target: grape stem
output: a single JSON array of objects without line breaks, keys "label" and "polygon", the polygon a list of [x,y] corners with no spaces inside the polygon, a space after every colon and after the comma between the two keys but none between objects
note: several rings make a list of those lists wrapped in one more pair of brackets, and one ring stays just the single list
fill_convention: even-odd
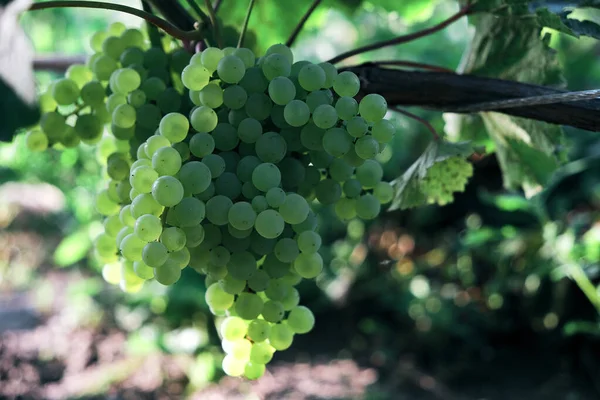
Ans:
[{"label": "grape stem", "polygon": [[289,47],[291,47],[308,19],[317,7],[321,2],[323,0],[314,0],[310,7],[299,22],[285,44]]},{"label": "grape stem", "polygon": [[402,109],[398,107],[395,107],[391,110],[397,112],[406,116],[420,123],[426,127],[432,134],[435,141],[440,141],[441,139],[440,135],[438,133],[434,127],[426,120],[412,113]]},{"label": "grape stem", "polygon": [[141,10],[123,5],[105,2],[70,0],[64,1],[50,1],[38,3],[34,3],[28,10],[32,11],[56,8],[88,8],[112,10],[121,12],[136,16],[161,29],[174,38],[182,40],[198,40],[202,39],[202,34],[200,30],[185,31],[180,29],[169,22],[159,17]]},{"label": "grape stem", "polygon": [[219,9],[222,4],[222,0],[216,0],[213,8],[216,15],[216,13],[217,13]]},{"label": "grape stem", "polygon": [[242,47],[246,33],[252,11],[255,1],[256,0],[250,0],[245,18],[238,42],[237,47],[238,48]]},{"label": "grape stem", "polygon": [[214,37],[218,47],[222,49],[223,45],[220,35],[217,21],[216,17],[215,10],[212,5],[210,0],[205,0],[205,4],[209,14],[210,20],[214,34]]},{"label": "grape stem", "polygon": [[405,60],[382,60],[378,61],[369,62],[359,65],[347,67],[352,68],[368,66],[374,65],[375,66],[383,66],[387,65],[405,67],[411,67],[419,69],[435,71],[440,72],[451,73],[455,73],[454,70],[439,66],[435,65]]},{"label": "grape stem", "polygon": [[436,25],[429,28],[406,35],[403,35],[389,40],[373,43],[369,45],[363,46],[347,52],[345,52],[329,60],[328,62],[334,64],[356,55],[368,52],[385,47],[396,45],[412,41],[435,33],[445,28],[460,19],[464,16],[468,15],[471,9],[471,2],[469,2],[452,16]]},{"label": "grape stem", "polygon": [[199,19],[205,22],[205,23],[209,21],[209,17],[202,11],[198,5],[195,0],[187,0],[187,2],[192,10],[193,10]]},{"label": "grape stem", "polygon": [[[150,42],[152,47],[161,48],[162,50],[162,44],[160,32],[158,31],[157,27],[153,25],[148,23],[146,27]],[[150,14],[154,14],[152,8],[150,4],[147,0],[143,0],[142,3],[142,10]]]},{"label": "grape stem", "polygon": [[44,70],[58,72],[63,72],[69,67],[74,64],[81,64],[85,63],[86,57],[82,55],[75,56],[53,55],[48,56],[40,56],[36,57],[33,61],[33,68],[36,70]]}]

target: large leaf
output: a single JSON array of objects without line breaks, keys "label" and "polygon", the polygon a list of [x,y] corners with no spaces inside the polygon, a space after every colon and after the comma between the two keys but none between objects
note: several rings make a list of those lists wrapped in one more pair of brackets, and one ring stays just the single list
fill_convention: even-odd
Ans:
[{"label": "large leaf", "polygon": [[[498,18],[492,15],[481,15],[475,19],[476,31],[470,50],[463,63],[464,72],[491,77],[496,77],[528,83],[552,86],[564,86],[561,69],[554,52],[547,45],[550,36],[540,37],[541,29],[535,22],[507,17]],[[523,187],[530,193],[539,190],[539,186],[546,183],[550,174],[557,168],[559,159],[555,154],[557,146],[561,143],[563,136],[562,128],[558,126],[497,113],[482,113],[483,122],[493,141],[503,173],[505,186],[509,188]]]},{"label": "large leaf", "polygon": [[0,141],[10,141],[17,129],[35,124],[39,118],[39,111],[36,104],[35,93],[35,86],[32,66],[34,53],[31,43],[19,25],[17,20],[20,13],[29,8],[32,0],[17,0],[10,2],[3,0],[0,4]]}]

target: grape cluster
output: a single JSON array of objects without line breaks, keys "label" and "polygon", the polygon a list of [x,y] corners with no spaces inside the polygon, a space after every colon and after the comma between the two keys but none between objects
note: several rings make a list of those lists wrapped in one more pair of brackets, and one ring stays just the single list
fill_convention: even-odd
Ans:
[{"label": "grape cluster", "polygon": [[437,204],[444,205],[453,201],[453,196],[454,192],[461,192],[465,190],[466,183],[473,173],[473,165],[463,157],[455,156],[436,163],[427,170],[427,174],[420,182],[420,190],[426,197],[427,202],[431,204],[435,203]]},{"label": "grape cluster", "polygon": [[[95,254],[104,265],[103,276],[127,291],[138,291],[147,279],[166,285],[176,284],[186,266],[206,276],[206,302],[214,314],[224,318],[220,326],[225,357],[222,366],[227,375],[260,378],[275,351],[288,349],[295,335],[309,332],[315,323],[311,310],[299,304],[298,282],[317,277],[323,269],[314,203],[332,206],[340,220],[373,219],[393,196],[392,186],[383,180],[383,169],[375,158],[394,137],[394,126],[384,118],[388,108],[384,98],[373,93],[355,101],[361,84],[354,72],[338,72],[332,64],[294,61],[290,48],[280,44],[270,47],[260,59],[248,48],[209,48],[192,56],[179,49],[167,55],[163,50],[148,46],[141,31],[118,29],[113,25],[108,32],[99,32],[92,37],[92,48],[96,51],[86,66],[74,66],[40,98],[45,112],[39,127],[28,133],[27,142],[32,150],[42,150],[53,144],[71,147],[81,142],[99,145],[109,179],[107,188],[97,193],[96,208],[104,217],[104,231],[95,241]],[[111,143],[103,135],[105,124],[110,124]]]}]

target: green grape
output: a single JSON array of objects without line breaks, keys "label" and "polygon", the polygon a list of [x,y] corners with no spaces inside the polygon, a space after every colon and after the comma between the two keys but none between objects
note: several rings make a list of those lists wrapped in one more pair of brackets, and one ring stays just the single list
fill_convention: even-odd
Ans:
[{"label": "green grape", "polygon": [[386,100],[381,95],[375,94],[369,94],[362,98],[359,104],[359,113],[367,122],[374,123],[381,121],[385,115],[387,111],[388,106]]},{"label": "green grape", "polygon": [[214,109],[220,107],[223,103],[223,91],[220,86],[212,81],[199,91],[198,97],[202,105],[204,105]]},{"label": "green grape", "polygon": [[164,176],[168,175],[172,176],[178,173],[182,165],[182,160],[180,155],[178,151],[171,147],[162,147],[155,152],[152,157],[152,167],[160,176]]},{"label": "green grape", "polygon": [[184,115],[177,113],[170,113],[161,118],[159,126],[159,130],[161,135],[168,139],[170,143],[175,143],[182,142],[187,136],[190,125],[188,119]]},{"label": "green grape", "polygon": [[331,163],[329,167],[329,176],[336,181],[340,182],[344,182],[352,178],[355,169],[344,160],[335,158]]},{"label": "green grape", "polygon": [[127,104],[127,98],[123,94],[117,93],[112,93],[107,99],[106,104],[106,108],[109,113],[112,114],[117,107],[124,104]]},{"label": "green grape", "polygon": [[326,152],[335,157],[341,157],[348,153],[353,146],[352,139],[346,130],[342,128],[333,128],[326,131],[323,137],[323,147]]},{"label": "green grape", "polygon": [[131,261],[138,261],[142,260],[142,250],[147,243],[134,234],[130,234],[125,236],[121,242],[119,248],[123,257]]},{"label": "green grape", "polygon": [[160,268],[167,261],[168,255],[168,251],[166,247],[163,243],[154,241],[146,244],[142,251],[142,259],[147,266],[154,268]]},{"label": "green grape", "polygon": [[236,152],[230,151],[226,151],[228,152],[221,152],[220,155],[221,157],[224,161],[226,166],[225,171],[228,172],[235,173],[237,166],[238,163],[240,159],[240,155]]},{"label": "green grape", "polygon": [[229,376],[236,377],[243,375],[245,371],[246,361],[237,359],[230,355],[226,355],[223,359],[222,364],[222,368],[225,373]]},{"label": "green grape", "polygon": [[147,265],[142,261],[135,261],[133,264],[133,268],[136,275],[141,278],[145,280],[148,280],[154,278],[154,273],[153,268],[152,268]]},{"label": "green grape", "polygon": [[281,261],[285,263],[292,263],[296,258],[299,254],[299,249],[296,241],[290,238],[283,238],[278,241],[274,249],[274,253],[277,258]]},{"label": "green grape", "polygon": [[264,364],[255,363],[251,362],[248,362],[245,366],[244,371],[244,375],[247,379],[254,380],[258,379],[263,376],[266,370],[266,368]]},{"label": "green grape", "polygon": [[79,64],[73,64],[66,70],[65,74],[66,78],[71,80],[75,82],[80,88],[93,79],[93,74],[91,70],[85,65]]},{"label": "green grape", "polygon": [[187,89],[199,91],[206,86],[209,82],[211,74],[209,70],[203,66],[198,64],[190,64],[182,70],[181,78],[182,82]]},{"label": "green grape", "polygon": [[302,253],[306,253],[311,254],[317,252],[321,246],[322,242],[321,238],[319,234],[313,231],[308,230],[299,234],[296,240],[299,248]]},{"label": "green grape", "polygon": [[315,323],[315,319],[313,314],[307,307],[301,306],[297,306],[291,310],[287,319],[287,323],[288,327],[292,329],[295,333],[302,334],[308,333],[313,328]]},{"label": "green grape", "polygon": [[164,92],[167,88],[165,83],[160,78],[154,77],[150,77],[143,82],[141,86],[141,90],[145,93],[147,98],[150,100],[155,101],[159,98],[160,94]]},{"label": "green grape", "polygon": [[143,64],[144,56],[144,52],[139,48],[133,48],[129,47],[121,55],[119,59],[122,66],[125,67],[131,67],[135,64],[139,65]]},{"label": "green grape", "polygon": [[145,45],[145,39],[143,33],[138,29],[126,29],[121,35],[121,39],[125,47],[125,48],[129,48],[133,47],[138,48],[143,48]]},{"label": "green grape", "polygon": [[325,73],[325,81],[322,86],[324,88],[331,88],[333,85],[334,81],[338,74],[337,68],[332,64],[327,62],[324,62],[319,64],[319,65],[323,70]]},{"label": "green grape", "polygon": [[383,170],[381,166],[377,161],[371,160],[366,160],[361,166],[357,167],[356,172],[356,178],[361,184],[364,188],[371,188],[375,187],[377,183],[381,182],[383,175]]},{"label": "green grape", "polygon": [[222,195],[218,195],[207,201],[206,206],[206,216],[209,221],[214,224],[220,226],[225,225],[229,222],[228,215],[229,211],[233,205],[233,202],[227,197]]},{"label": "green grape", "polygon": [[118,233],[124,226],[120,219],[118,215],[114,215],[108,217],[104,220],[103,225],[106,234],[115,238]]},{"label": "green grape", "polygon": [[154,183],[152,186],[152,195],[159,204],[165,207],[172,207],[179,203],[182,199],[184,194],[184,190],[181,182],[177,178],[170,176],[160,176]]},{"label": "green grape", "polygon": [[116,244],[114,239],[108,235],[103,233],[103,234],[98,235],[94,241],[94,247],[100,256],[109,256],[117,253],[117,249]]},{"label": "green grape", "polygon": [[158,178],[159,174],[151,167],[143,165],[131,170],[129,181],[131,187],[135,189],[138,193],[150,193],[152,190],[152,186]]},{"label": "green grape", "polygon": [[319,90],[309,93],[306,97],[306,102],[309,107],[310,112],[313,113],[316,108],[321,105],[332,105],[333,101],[333,95],[331,90]]},{"label": "green grape", "polygon": [[198,132],[210,132],[214,130],[218,123],[218,119],[217,115],[214,110],[208,107],[204,106],[200,106],[193,111],[190,117],[190,121],[193,128]]},{"label": "green grape", "polygon": [[252,174],[252,182],[256,188],[262,191],[262,192],[266,192],[270,189],[279,185],[281,181],[281,174],[278,168],[274,164],[270,163],[264,163],[257,166],[254,170]]},{"label": "green grape", "polygon": [[168,64],[168,55],[164,52],[162,48],[154,47],[150,47],[144,54],[144,66],[147,68],[167,68]]},{"label": "green grape", "polygon": [[256,58],[254,53],[250,49],[246,48],[238,48],[234,50],[232,54],[238,57],[243,61],[246,68],[254,67],[255,63]]},{"label": "green grape", "polygon": [[93,107],[98,107],[104,103],[105,94],[105,90],[101,83],[97,81],[92,81],[87,83],[81,88],[80,95],[84,103]]},{"label": "green grape", "polygon": [[325,130],[318,127],[312,122],[308,122],[301,130],[300,135],[300,140],[303,146],[307,148],[308,150],[321,151],[323,150],[323,139],[325,132]]},{"label": "green grape", "polygon": [[[256,292],[260,292],[266,290],[268,286],[270,279],[269,275],[265,271],[261,270],[256,270],[252,275],[247,281],[248,287],[252,290]],[[258,239],[252,238],[253,242]],[[258,236],[264,240],[269,240],[264,238]]]},{"label": "green grape", "polygon": [[322,258],[319,253],[301,253],[296,259],[293,264],[293,268],[297,274],[306,279],[312,279],[317,277],[321,272],[323,268],[323,262]]},{"label": "green grape", "polygon": [[289,193],[286,197],[283,203],[279,208],[279,214],[283,217],[284,221],[290,224],[298,224],[302,222],[307,218],[310,208],[306,200],[301,196],[295,193]]},{"label": "green grape", "polygon": [[[292,309],[299,304],[300,299],[298,290],[294,288],[292,288],[292,289],[288,291],[286,295],[281,301],[285,311],[288,311]],[[302,278],[298,276],[301,281]]]},{"label": "green grape", "polygon": [[269,336],[269,342],[271,346],[277,350],[281,351],[286,349],[290,347],[293,341],[294,331],[290,327],[285,324],[278,323],[272,326]]},{"label": "green grape", "polygon": [[125,93],[129,93],[139,88],[141,82],[141,78],[137,71],[133,69],[127,68],[117,70],[113,75],[114,77],[114,82],[116,86],[121,92]]},{"label": "green grape", "polygon": [[257,215],[253,208],[251,204],[246,202],[237,202],[230,207],[228,213],[228,220],[231,225],[235,228],[239,230],[246,230],[252,228],[254,225]]},{"label": "green grape", "polygon": [[92,141],[99,140],[102,135],[104,128],[102,123],[99,118],[93,115],[89,114],[81,114],[77,119],[74,129],[78,136],[83,140],[88,141]]},{"label": "green grape", "polygon": [[360,89],[360,81],[358,77],[353,72],[345,71],[340,73],[334,78],[333,87],[334,91],[341,97],[345,96],[348,97],[353,97],[357,95]]},{"label": "green grape", "polygon": [[276,208],[280,207],[283,203],[285,199],[286,195],[284,191],[280,188],[276,187],[272,187],[274,188],[269,189],[266,194],[266,199],[269,204],[270,207]]},{"label": "green grape", "polygon": [[219,176],[224,172],[226,167],[225,160],[219,155],[213,154],[209,154],[203,158],[202,161],[209,169],[211,173],[213,179],[215,179]]},{"label": "green grape", "polygon": [[173,252],[169,254],[168,262],[171,262],[177,265],[181,269],[187,267],[191,259],[191,255],[189,250],[185,247],[180,250]]},{"label": "green grape", "polygon": [[252,174],[254,170],[257,166],[261,164],[260,160],[256,157],[251,155],[250,156],[246,156],[241,159],[238,164],[236,168],[236,173],[238,177],[241,182],[250,182],[252,178]]},{"label": "green grape", "polygon": [[67,78],[63,78],[55,81],[52,87],[52,95],[57,104],[62,105],[68,105],[76,103],[80,93],[80,89],[76,82],[72,80]]},{"label": "green grape", "polygon": [[356,199],[356,212],[358,216],[362,219],[366,220],[370,220],[376,218],[379,214],[381,208],[380,203],[374,195],[370,194],[365,194]]},{"label": "green grape", "polygon": [[238,339],[243,339],[248,331],[249,327],[244,320],[238,317],[226,317],[221,324],[220,329],[221,336],[225,339],[231,341]]},{"label": "green grape", "polygon": [[313,113],[313,121],[316,126],[322,129],[328,129],[334,127],[338,120],[337,112],[335,108],[331,105],[323,104],[316,107]]},{"label": "green grape", "polygon": [[225,106],[233,110],[238,110],[245,106],[246,102],[248,98],[248,94],[244,88],[238,85],[233,85],[226,88],[223,92],[223,102]]},{"label": "green grape", "polygon": [[278,322],[282,320],[285,312],[284,308],[281,302],[270,300],[265,303],[262,311],[262,315],[265,320],[269,322],[274,323]]},{"label": "green grape", "polygon": [[251,320],[256,318],[260,315],[263,310],[264,303],[262,299],[257,294],[251,293],[240,293],[235,302],[235,310],[238,315],[242,318],[247,320]]},{"label": "green grape", "polygon": [[168,251],[172,252],[182,250],[186,243],[186,237],[185,233],[182,229],[175,227],[164,228],[160,238],[160,242],[165,245]]},{"label": "green grape", "polygon": [[102,44],[108,35],[106,32],[102,31],[97,31],[91,36],[90,41],[90,47],[91,47],[93,51],[98,52],[102,51]]},{"label": "green grape", "polygon": [[186,193],[196,194],[204,192],[210,186],[212,177],[211,172],[208,166],[201,162],[194,161],[183,164],[179,172],[178,177]]},{"label": "green grape", "polygon": [[251,93],[248,98],[245,105],[244,110],[246,112],[247,116],[255,119],[259,121],[262,121],[266,119],[270,116],[273,105],[271,100],[266,94],[262,93]]},{"label": "green grape", "polygon": [[134,218],[138,218],[145,214],[151,214],[156,216],[160,216],[164,208],[148,193],[147,193],[137,195],[132,201],[131,206],[131,213]]},{"label": "green grape", "polygon": [[26,135],[26,143],[27,147],[30,151],[37,152],[42,152],[48,148],[48,142],[49,144],[48,138],[45,133],[37,129],[29,131]]},{"label": "green grape", "polygon": [[309,121],[310,115],[310,111],[308,105],[304,102],[300,100],[292,100],[285,106],[284,111],[284,118],[288,124],[294,127],[299,127],[305,124]]},{"label": "green grape", "polygon": [[244,76],[246,68],[244,63],[239,57],[232,55],[227,55],[219,60],[217,67],[217,72],[221,80],[227,83],[234,84],[240,82]]},{"label": "green grape", "polygon": [[200,60],[199,60],[202,64],[208,71],[212,72],[216,71],[220,60],[224,57],[224,52],[220,49],[215,47],[211,47],[204,50],[200,53]]},{"label": "green grape", "polygon": [[246,285],[246,280],[239,280],[235,278],[230,275],[228,275],[219,281],[220,286],[225,292],[233,294],[240,294],[244,289]]},{"label": "green grape", "polygon": [[124,44],[121,38],[114,36],[108,36],[104,41],[102,45],[102,50],[106,55],[115,60],[119,60],[119,59],[125,48]]},{"label": "green grape", "polygon": [[121,128],[130,128],[135,124],[137,113],[136,109],[132,106],[128,104],[122,104],[117,106],[114,110],[112,114],[112,122],[117,126]]},{"label": "green grape", "polygon": [[167,258],[167,261],[159,268],[154,269],[155,280],[161,284],[167,286],[169,286],[175,283],[180,279],[181,275],[181,269],[175,262],[170,262],[170,258]]},{"label": "green grape", "polygon": [[358,167],[364,164],[365,160],[358,156],[356,153],[354,146],[351,146],[349,151],[343,156],[344,160],[345,161],[350,165],[354,167]]},{"label": "green grape", "polygon": [[283,106],[276,105],[272,108],[270,118],[271,118],[271,122],[277,127],[281,129],[285,129],[288,130],[292,128],[285,120],[284,115],[284,111],[285,107]]},{"label": "green grape", "polygon": [[118,248],[124,238],[125,237],[130,234],[133,234],[133,228],[131,227],[125,226],[120,230],[115,239],[115,243]]},{"label": "green grape", "polygon": [[226,152],[226,151],[230,151],[236,148],[239,142],[236,129],[233,125],[226,123],[219,123],[214,129],[212,135],[214,139],[215,146],[218,150]]},{"label": "green grape", "polygon": [[354,117],[347,121],[346,128],[347,132],[352,136],[356,138],[360,138],[366,134],[368,130],[368,125],[363,117]]},{"label": "green grape", "polygon": [[109,216],[117,214],[120,210],[120,205],[109,198],[108,191],[104,190],[100,192],[96,197],[95,206],[97,211],[102,215]]},{"label": "green grape", "polygon": [[356,217],[357,213],[356,212],[356,199],[340,198],[336,203],[334,207],[335,212],[339,219],[343,221],[348,221]]},{"label": "green grape", "polygon": [[265,77],[270,81],[279,76],[288,77],[291,73],[291,64],[287,57],[281,54],[273,53],[264,57],[264,61],[261,67]]},{"label": "green grape", "polygon": [[123,226],[127,226],[134,227],[136,222],[136,220],[133,216],[131,212],[131,205],[126,205],[121,208],[121,209],[119,213],[119,219]]},{"label": "green grape", "polygon": [[[255,341],[252,346],[250,354],[250,360],[257,363],[262,364],[266,364],[271,361],[271,360],[276,349],[266,342],[265,342],[266,339],[261,341]],[[270,324],[267,334],[267,336],[270,336]],[[256,321],[261,321],[260,319]]]},{"label": "green grape", "polygon": [[253,209],[258,213],[264,211],[268,208],[268,204],[265,197],[261,195],[258,195],[253,198],[251,202]]},{"label": "green grape", "polygon": [[262,93],[267,89],[268,85],[268,81],[264,75],[260,67],[252,67],[247,69],[243,79],[238,84],[245,89],[248,94],[257,93]]},{"label": "green grape", "polygon": [[202,158],[210,154],[214,151],[215,147],[215,140],[211,134],[205,133],[198,133],[193,135],[189,142],[190,151],[194,156]]},{"label": "green grape", "polygon": [[324,70],[319,65],[313,64],[307,64],[300,69],[298,76],[298,82],[305,90],[310,91],[315,91],[320,89],[325,86],[326,75]]},{"label": "green grape", "polygon": [[[217,246],[211,250],[210,255],[210,263],[221,266],[226,266],[229,261],[231,257],[231,253],[225,247],[221,246]],[[236,292],[231,294],[237,294]],[[236,278],[231,277],[234,279]]]},{"label": "green grape", "polygon": [[118,68],[118,64],[116,60],[106,55],[102,55],[97,57],[91,67],[92,70],[99,81],[108,81],[112,73]]},{"label": "green grape", "polygon": [[331,179],[324,179],[317,185],[315,191],[317,199],[320,203],[325,204],[332,204],[339,200],[341,196],[342,192],[341,185],[337,182]]},{"label": "green grape", "polygon": [[364,136],[358,139],[355,143],[355,151],[358,156],[363,159],[368,160],[373,159],[379,152],[379,144],[373,137],[369,135],[370,136]]},{"label": "green grape", "polygon": [[391,142],[395,134],[395,130],[394,125],[389,121],[383,119],[373,124],[372,131],[372,135],[374,139],[381,143],[387,143]]},{"label": "green grape", "polygon": [[284,106],[294,99],[296,95],[296,91],[295,87],[293,83],[288,77],[279,76],[270,81],[268,88],[268,92],[271,99],[275,104]]},{"label": "green grape", "polygon": [[[274,254],[268,254],[264,260],[262,267],[265,271],[271,278],[276,279],[280,278],[284,276],[289,272],[291,267],[290,264],[281,262],[276,258]],[[282,290],[281,283],[275,280],[271,280],[265,290],[265,292],[269,298],[276,300],[280,300],[284,295],[286,289],[284,285]],[[278,293],[279,295],[273,297],[273,293]]]},{"label": "green grape", "polygon": [[266,210],[259,213],[256,219],[255,224],[255,228],[258,233],[262,236],[269,239],[273,239],[281,235],[283,231],[285,223],[284,219],[277,211],[273,210]]},{"label": "green grape", "polygon": [[256,154],[261,161],[268,163],[278,163],[284,158],[287,150],[287,145],[284,138],[280,135],[274,132],[267,132],[260,136],[255,145]]},{"label": "green grape", "polygon": [[252,254],[246,251],[236,252],[232,254],[228,263],[227,264],[227,272],[233,277],[237,279],[245,281],[250,278],[257,268],[256,260]]},{"label": "green grape", "polygon": [[245,363],[249,359],[251,348],[251,344],[248,340],[244,339],[233,340],[235,341],[222,340],[222,347],[226,354],[230,355],[234,357],[239,360],[244,360]]},{"label": "green grape", "polygon": [[247,333],[250,338],[253,342],[253,349],[251,352],[251,360],[252,358],[252,351],[254,351],[254,346],[260,342],[264,342],[268,338],[270,331],[271,325],[267,321],[260,319],[255,319],[250,322],[250,324],[246,326],[245,322],[243,326],[247,328],[245,334]]},{"label": "green grape", "polygon": [[174,207],[174,213],[175,217],[179,222],[179,227],[192,227],[201,223],[205,219],[206,208],[204,202],[194,197],[188,197],[181,199],[181,202]]},{"label": "green grape", "polygon": [[279,54],[285,57],[289,64],[293,64],[293,54],[289,47],[284,44],[277,44],[270,46],[267,50],[264,56],[268,56],[272,54]]}]

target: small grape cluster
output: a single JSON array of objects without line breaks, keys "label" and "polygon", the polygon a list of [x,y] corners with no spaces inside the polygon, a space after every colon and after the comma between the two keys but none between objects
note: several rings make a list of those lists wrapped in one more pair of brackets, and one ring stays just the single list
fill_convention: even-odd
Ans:
[{"label": "small grape cluster", "polygon": [[[149,47],[141,31],[112,28],[96,34],[91,40],[95,52],[86,66],[74,66],[41,99],[45,113],[38,128],[28,133],[27,142],[32,150],[42,150],[53,143],[69,147],[81,142],[93,144],[102,140],[104,124],[110,124],[114,144],[99,147],[105,159],[109,185],[97,195],[96,208],[104,217],[104,231],[95,241],[95,255],[104,265],[103,276],[127,291],[138,291],[147,279],[166,285],[176,284],[186,266],[206,276],[206,302],[215,315],[225,317],[220,326],[225,357],[222,365],[226,374],[254,379],[262,375],[274,352],[289,348],[295,335],[309,332],[315,323],[311,310],[299,304],[298,282],[317,277],[323,268],[314,202],[332,206],[340,220],[373,219],[393,196],[392,186],[383,180],[383,169],[375,158],[395,136],[394,126],[384,118],[388,108],[384,98],[373,93],[355,101],[361,85],[354,72],[339,72],[329,63],[294,62],[290,48],[279,44],[268,49],[265,56],[257,59],[249,48],[209,48],[192,56],[179,49],[168,55],[161,49]],[[67,106],[74,108],[65,115],[60,111]]]},{"label": "small grape cluster", "polygon": [[427,174],[420,182],[420,190],[426,197],[428,203],[444,205],[452,202],[454,193],[464,191],[468,180],[473,174],[473,165],[463,157],[455,156],[436,163],[427,170]]}]

